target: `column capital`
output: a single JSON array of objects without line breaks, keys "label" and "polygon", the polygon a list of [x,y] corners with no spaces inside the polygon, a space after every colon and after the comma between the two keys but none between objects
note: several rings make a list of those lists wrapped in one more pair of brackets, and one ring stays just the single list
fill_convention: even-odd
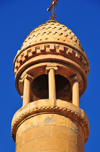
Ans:
[{"label": "column capital", "polygon": [[72,80],[72,82],[78,81],[78,76],[76,75],[74,75],[70,77],[70,80]]},{"label": "column capital", "polygon": [[22,83],[25,79],[29,79],[27,80],[31,81],[33,80],[33,76],[29,75],[30,74],[26,74],[22,77],[22,81],[21,79]]},{"label": "column capital", "polygon": [[47,66],[46,69],[46,74],[48,74],[49,70],[52,69],[55,71],[59,70],[58,69],[58,68],[59,67],[55,66],[50,65],[52,66]]}]

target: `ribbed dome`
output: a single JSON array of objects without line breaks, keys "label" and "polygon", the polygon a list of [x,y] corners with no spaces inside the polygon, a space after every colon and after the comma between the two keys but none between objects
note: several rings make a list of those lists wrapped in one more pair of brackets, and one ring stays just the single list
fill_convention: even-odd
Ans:
[{"label": "ribbed dome", "polygon": [[83,52],[82,46],[81,46],[80,42],[74,33],[68,28],[64,25],[59,23],[59,22],[52,20],[54,21],[50,20],[46,22],[46,23],[39,26],[33,30],[32,31],[27,37],[24,42],[21,48],[22,49],[18,51],[18,53],[23,50],[38,43],[42,43],[55,42],[63,43],[70,46],[75,49]]}]

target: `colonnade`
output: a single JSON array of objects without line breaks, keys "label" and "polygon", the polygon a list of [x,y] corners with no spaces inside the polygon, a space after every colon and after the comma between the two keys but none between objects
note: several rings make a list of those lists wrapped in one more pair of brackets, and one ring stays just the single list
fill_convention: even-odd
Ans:
[{"label": "colonnade", "polygon": [[[55,76],[55,72],[57,69],[57,67],[47,67],[46,69],[48,76],[49,95],[49,99],[54,100],[56,99],[56,91]],[[27,74],[26,75],[23,80],[24,80],[24,84],[23,95],[23,106],[24,106],[29,103],[30,103],[30,91],[31,83],[33,79],[33,77]],[[79,107],[79,83],[76,75],[75,79],[72,80],[72,104],[73,104]]]}]

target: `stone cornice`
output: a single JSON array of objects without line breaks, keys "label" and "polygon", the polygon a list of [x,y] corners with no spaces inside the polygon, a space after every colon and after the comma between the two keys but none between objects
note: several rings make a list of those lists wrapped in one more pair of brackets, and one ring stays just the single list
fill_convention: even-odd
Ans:
[{"label": "stone cornice", "polygon": [[[11,128],[12,137],[14,140],[15,142],[16,133],[17,129],[20,125],[22,122],[31,117],[35,117],[33,116],[38,115],[44,113],[55,113],[69,117],[73,119],[79,123],[82,127],[84,131],[85,139],[84,143],[86,143],[87,140],[89,135],[89,124],[87,116],[83,110],[72,104],[66,101],[60,100],[56,100],[56,104],[54,107],[54,101],[47,99],[43,99],[41,100],[37,100],[39,101],[32,102],[29,104],[28,104],[17,111],[14,116],[12,120],[12,130]],[[35,103],[38,102],[38,104]],[[39,106],[36,106],[37,105]]]},{"label": "stone cornice", "polygon": [[15,75],[21,65],[28,60],[33,57],[38,55],[45,54],[58,54],[64,56],[73,60],[77,63],[81,65],[81,67],[85,70],[86,74],[87,75],[88,75],[89,69],[89,65],[88,60],[85,54],[83,53],[85,52],[78,52],[78,51],[68,47],[69,46],[66,46],[58,44],[53,44],[49,43],[47,44],[42,44],[35,46],[33,46],[25,50],[23,50],[25,51],[21,53],[15,57],[14,64],[14,71]]}]

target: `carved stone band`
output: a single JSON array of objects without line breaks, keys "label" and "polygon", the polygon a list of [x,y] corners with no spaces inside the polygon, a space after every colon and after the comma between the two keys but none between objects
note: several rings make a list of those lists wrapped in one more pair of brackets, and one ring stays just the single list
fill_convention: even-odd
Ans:
[{"label": "carved stone band", "polygon": [[16,131],[22,122],[31,117],[34,117],[35,115],[39,115],[43,113],[54,113],[62,115],[66,117],[69,117],[73,119],[74,117],[74,120],[78,122],[82,127],[84,131],[85,139],[84,143],[86,143],[87,140],[89,135],[89,124],[87,116],[83,110],[72,104],[68,102],[61,100],[56,100],[56,106],[54,106],[54,102],[52,100],[48,99],[41,99],[43,100],[38,100],[34,102],[28,104],[17,111],[14,116],[12,120],[12,128],[11,130],[13,139],[15,140],[16,138]]},{"label": "carved stone band", "polygon": [[[85,53],[81,52],[79,52],[76,50],[72,49],[67,46],[63,45],[61,45],[59,44],[56,48],[56,44],[50,44],[48,43],[47,45],[41,44],[37,47],[38,46],[32,46],[32,47],[25,50],[16,56],[15,60],[14,61],[14,69],[15,75],[21,65],[26,61],[29,59],[42,54],[55,54],[59,55],[57,54],[70,58],[71,60],[75,60],[75,62],[76,62],[81,65],[81,66],[85,71],[88,76],[89,68],[89,64],[86,56]],[[48,44],[48,48],[47,46]]]}]

